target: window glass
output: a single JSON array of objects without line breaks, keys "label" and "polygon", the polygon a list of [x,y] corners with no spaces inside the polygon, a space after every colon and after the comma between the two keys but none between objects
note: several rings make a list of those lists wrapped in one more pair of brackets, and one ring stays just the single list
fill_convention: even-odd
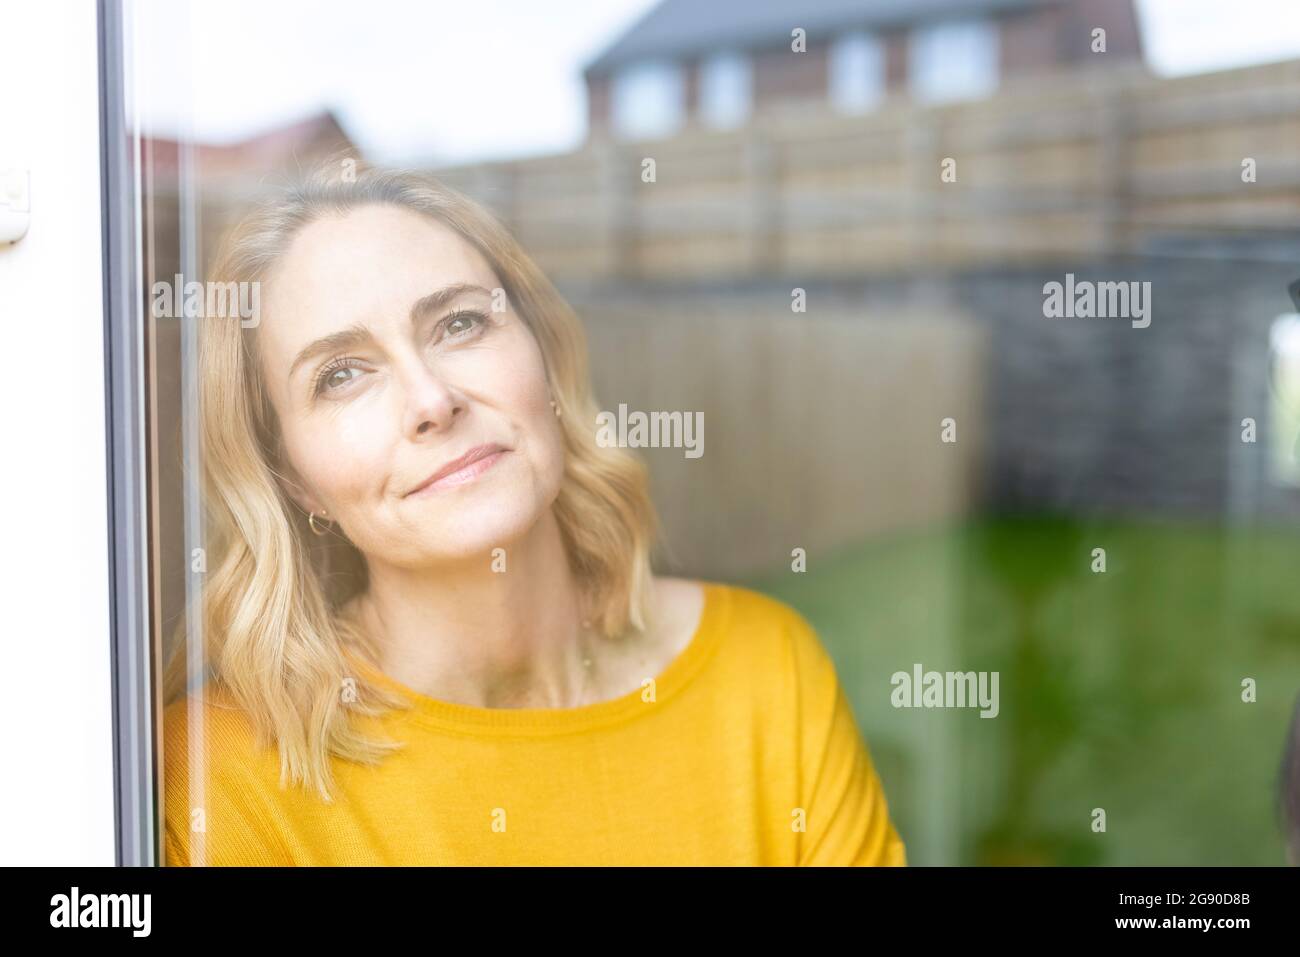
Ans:
[{"label": "window glass", "polygon": [[1273,322],[1270,335],[1272,358],[1271,380],[1272,384],[1272,430],[1269,444],[1271,472],[1274,481],[1291,486],[1300,486],[1300,315],[1288,312]]},{"label": "window glass", "polygon": [[[912,864],[1278,864],[1286,848],[1270,792],[1300,677],[1299,335],[1287,289],[1300,275],[1294,225],[1297,49],[1280,61],[1272,30],[1227,15],[1246,52],[1230,71],[1194,58],[1158,76],[1111,30],[1106,84],[1075,81],[1097,65],[1060,61],[1061,82],[1026,83],[1002,103],[995,26],[985,21],[910,23],[913,90],[880,110],[884,53],[857,11],[797,52],[754,13],[714,43],[639,22],[651,8],[503,0],[493,4],[352,3],[151,2],[127,3],[130,208],[108,233],[134,230],[128,290],[146,389],[137,442],[113,460],[140,466],[150,593],[135,647],[158,682],[139,709],[158,717],[158,845],[195,864],[247,853],[335,862],[663,862],[794,861],[812,845],[793,835],[783,782],[820,778],[787,752],[803,701],[815,736],[839,702],[834,736],[796,750],[851,760],[858,728]],[[421,694],[419,715],[393,730],[417,754],[335,778],[359,813],[326,818],[298,783],[281,790],[277,755],[253,751],[234,715],[277,726],[293,767],[318,769],[320,721],[358,718],[356,693],[377,687],[350,652],[373,653],[386,677]],[[711,581],[760,618],[699,646],[683,585]],[[808,821],[875,803],[869,774],[819,776],[858,791],[808,794]],[[607,619],[627,624],[637,595],[663,613],[635,647],[595,640]],[[1164,50],[1194,50],[1203,35],[1183,17],[1151,18]],[[736,133],[705,133],[684,120],[689,101]],[[655,716],[632,749],[618,733],[643,705]],[[264,828],[277,822],[317,842],[308,849]],[[753,89],[794,107],[754,111]],[[707,682],[701,695],[675,694],[676,679]],[[593,713],[602,736],[571,733]],[[698,91],[679,65],[700,62]]]},{"label": "window glass", "polygon": [[723,52],[710,57],[703,61],[700,68],[700,107],[701,119],[706,125],[724,128],[737,126],[747,118],[751,109],[751,74],[750,61],[742,55],[732,52]]},{"label": "window glass", "polygon": [[998,87],[999,45],[997,28],[993,22],[977,20],[958,21],[943,21],[916,27],[909,37],[909,78],[912,93],[923,101],[938,102],[986,96]]},{"label": "window glass", "polygon": [[683,71],[679,64],[664,62],[646,62],[625,68],[615,75],[613,90],[613,118],[615,131],[626,138],[651,138],[663,136],[672,132],[683,122],[685,105]]},{"label": "window glass", "polygon": [[831,47],[829,63],[829,82],[831,101],[836,108],[848,112],[865,110],[877,103],[885,93],[885,60],[883,43],[874,35],[863,32],[854,32],[836,38]]}]

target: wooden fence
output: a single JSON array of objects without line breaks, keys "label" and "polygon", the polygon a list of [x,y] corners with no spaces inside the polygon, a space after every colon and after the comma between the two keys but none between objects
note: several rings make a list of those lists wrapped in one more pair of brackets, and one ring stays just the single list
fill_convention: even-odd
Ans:
[{"label": "wooden fence", "polygon": [[[666,140],[631,144],[600,141],[564,155],[437,169],[442,178],[493,207],[548,272],[558,279],[677,279],[784,275],[819,276],[1046,261],[1135,252],[1152,236],[1168,233],[1295,229],[1300,222],[1300,64],[1299,60],[1180,78],[1160,78],[1129,70],[1098,69],[1048,76],[1010,86],[987,100],[925,108],[897,98],[870,114],[851,117],[808,111],[758,116],[746,129],[730,132],[687,132]],[[944,159],[954,160],[955,182],[941,178]],[[1255,182],[1243,181],[1243,161],[1255,161]],[[654,160],[654,182],[643,181],[646,160]]]},{"label": "wooden fence", "polygon": [[[846,307],[821,307],[811,313],[792,315],[787,304],[764,309],[722,304],[681,309],[608,309],[587,321],[594,388],[602,409],[699,413],[703,421],[703,455],[689,459],[681,448],[638,449],[650,466],[654,498],[665,527],[670,566],[690,573],[740,576],[789,565],[792,548],[805,548],[811,562],[876,534],[959,518],[977,504],[987,447],[985,407],[987,327],[955,312],[900,311],[866,317]],[[956,442],[941,441],[941,421],[949,416],[956,421]]]}]

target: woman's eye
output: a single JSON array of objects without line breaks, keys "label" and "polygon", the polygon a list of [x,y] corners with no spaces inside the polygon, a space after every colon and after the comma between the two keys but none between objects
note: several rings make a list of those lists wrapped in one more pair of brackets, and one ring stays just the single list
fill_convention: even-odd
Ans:
[{"label": "woman's eye", "polygon": [[468,312],[461,312],[453,315],[444,320],[441,325],[445,336],[452,338],[462,338],[474,331],[478,325],[485,321],[484,317],[478,313]]},{"label": "woman's eye", "polygon": [[[460,339],[467,339],[478,333],[480,327],[487,323],[487,317],[477,312],[459,312],[446,318],[439,323],[439,338]],[[340,360],[322,369],[317,379],[315,390],[316,395],[331,391],[338,391],[355,377],[347,374],[362,371],[353,364],[353,360]]]},{"label": "woman's eye", "polygon": [[360,371],[354,366],[348,365],[340,365],[323,370],[317,381],[317,393],[328,391],[336,391],[339,386],[345,385],[354,377],[348,376],[344,378],[341,374]]}]

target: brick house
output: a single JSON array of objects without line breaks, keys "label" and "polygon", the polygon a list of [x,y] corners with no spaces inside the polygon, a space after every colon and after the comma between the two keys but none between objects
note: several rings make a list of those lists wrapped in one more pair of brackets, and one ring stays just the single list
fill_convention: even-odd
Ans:
[{"label": "brick house", "polygon": [[[930,103],[989,95],[1007,80],[1063,69],[1142,64],[1142,44],[1133,0],[709,0],[663,0],[585,68],[590,135],[637,139],[670,135],[683,126],[722,128],[740,126],[757,111],[817,107],[849,112],[867,111],[884,98],[901,95]],[[1105,54],[1092,51],[1094,29],[1105,30]],[[795,28],[804,30],[804,51],[793,51]]]}]

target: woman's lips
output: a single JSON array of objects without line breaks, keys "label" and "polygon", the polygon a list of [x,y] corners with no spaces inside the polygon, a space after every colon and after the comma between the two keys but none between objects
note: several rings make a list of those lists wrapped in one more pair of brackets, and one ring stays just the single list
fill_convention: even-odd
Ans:
[{"label": "woman's lips", "polygon": [[448,474],[409,493],[408,497],[417,497],[438,491],[463,485],[474,481],[480,476],[490,470],[509,450],[501,449],[477,459],[455,471]]}]

